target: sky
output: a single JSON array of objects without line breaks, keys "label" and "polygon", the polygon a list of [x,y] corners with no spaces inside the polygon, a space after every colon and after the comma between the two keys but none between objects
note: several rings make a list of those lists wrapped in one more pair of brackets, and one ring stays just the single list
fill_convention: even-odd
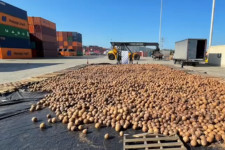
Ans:
[{"label": "sky", "polygon": [[[27,11],[29,16],[41,17],[56,23],[58,31],[74,31],[82,33],[83,37],[83,45],[96,45],[106,47],[110,47],[110,41],[117,41],[150,42],[159,42],[160,10],[161,0],[2,0]],[[162,34],[163,40],[163,48],[170,49],[174,49],[175,45],[175,42],[189,38],[201,38],[208,39],[209,37],[211,17],[212,7],[212,0],[163,0]],[[225,0],[216,0],[215,18],[213,40],[213,45],[225,45]]]}]

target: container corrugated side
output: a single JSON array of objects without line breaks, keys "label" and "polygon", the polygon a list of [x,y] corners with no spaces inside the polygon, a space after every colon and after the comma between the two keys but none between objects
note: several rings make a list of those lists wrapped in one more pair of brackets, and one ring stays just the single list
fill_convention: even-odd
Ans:
[{"label": "container corrugated side", "polygon": [[8,14],[12,16],[26,20],[27,20],[27,12],[17,7],[11,5],[0,0],[0,12],[2,12]]},{"label": "container corrugated side", "polygon": [[30,47],[30,39],[14,38],[4,36],[0,36],[0,47],[11,48],[16,48],[29,49]]},{"label": "container corrugated side", "polygon": [[55,42],[43,42],[43,48],[46,49],[54,51],[57,51],[57,43]]},{"label": "container corrugated side", "polygon": [[0,36],[6,36],[16,38],[30,39],[28,30],[18,28],[6,25],[0,24]]},{"label": "container corrugated side", "polygon": [[3,59],[21,59],[28,58],[32,58],[32,53],[31,49],[24,49],[8,48],[0,48],[0,58]]},{"label": "container corrugated side", "polygon": [[50,28],[44,27],[46,26],[41,26],[42,30],[42,34],[43,34],[55,37],[56,39],[56,30]]},{"label": "container corrugated side", "polygon": [[0,24],[2,24],[15,27],[18,28],[24,29],[28,30],[28,21],[26,20],[21,19],[7,14],[3,13],[0,12]]}]

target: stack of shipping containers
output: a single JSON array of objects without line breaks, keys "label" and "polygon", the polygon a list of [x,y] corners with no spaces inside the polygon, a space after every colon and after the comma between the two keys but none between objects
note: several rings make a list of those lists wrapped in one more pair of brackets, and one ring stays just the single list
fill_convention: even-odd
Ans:
[{"label": "stack of shipping containers", "polygon": [[28,17],[29,29],[31,42],[31,46],[33,54],[33,57],[37,56],[38,57],[56,57],[57,55],[57,49],[56,30],[56,24],[52,22],[42,18],[38,17]]},{"label": "stack of shipping containers", "polygon": [[[57,39],[58,45],[58,49],[62,50],[66,49],[69,50],[73,50],[77,56],[81,56],[83,55],[82,44],[82,35],[80,33],[74,32],[57,32]],[[62,55],[64,54],[62,53],[61,53]]]},{"label": "stack of shipping containers", "polygon": [[0,58],[5,59],[26,58],[31,58],[32,56],[30,46],[30,40],[29,33],[28,29],[29,29],[28,25],[27,16],[27,12],[23,10],[6,3],[2,1],[0,1]]}]

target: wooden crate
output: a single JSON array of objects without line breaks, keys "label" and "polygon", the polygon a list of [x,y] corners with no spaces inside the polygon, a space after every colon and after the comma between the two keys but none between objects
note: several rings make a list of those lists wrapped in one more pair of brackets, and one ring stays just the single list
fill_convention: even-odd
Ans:
[{"label": "wooden crate", "polygon": [[180,139],[178,135],[171,136],[157,135],[153,134],[143,133],[144,134],[139,134],[131,135],[125,134],[124,136],[123,145],[123,149],[126,150],[165,150],[187,150]]}]

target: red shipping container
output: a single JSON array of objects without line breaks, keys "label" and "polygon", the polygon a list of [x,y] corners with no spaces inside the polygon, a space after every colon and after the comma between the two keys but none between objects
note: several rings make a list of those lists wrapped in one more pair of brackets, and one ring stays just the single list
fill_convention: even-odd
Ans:
[{"label": "red shipping container", "polygon": [[70,37],[72,37],[72,32],[67,32],[67,36]]},{"label": "red shipping container", "polygon": [[67,41],[67,32],[63,32],[62,35],[63,33],[62,38],[63,36],[63,41]]},{"label": "red shipping container", "polygon": [[62,41],[60,41],[58,42],[59,46],[63,46],[64,44],[63,43],[65,42]]},{"label": "red shipping container", "polygon": [[73,46],[72,43],[73,42],[68,42],[68,46]]},{"label": "red shipping container", "polygon": [[62,38],[63,34],[62,32],[61,32],[57,32],[59,36],[61,36]]}]

